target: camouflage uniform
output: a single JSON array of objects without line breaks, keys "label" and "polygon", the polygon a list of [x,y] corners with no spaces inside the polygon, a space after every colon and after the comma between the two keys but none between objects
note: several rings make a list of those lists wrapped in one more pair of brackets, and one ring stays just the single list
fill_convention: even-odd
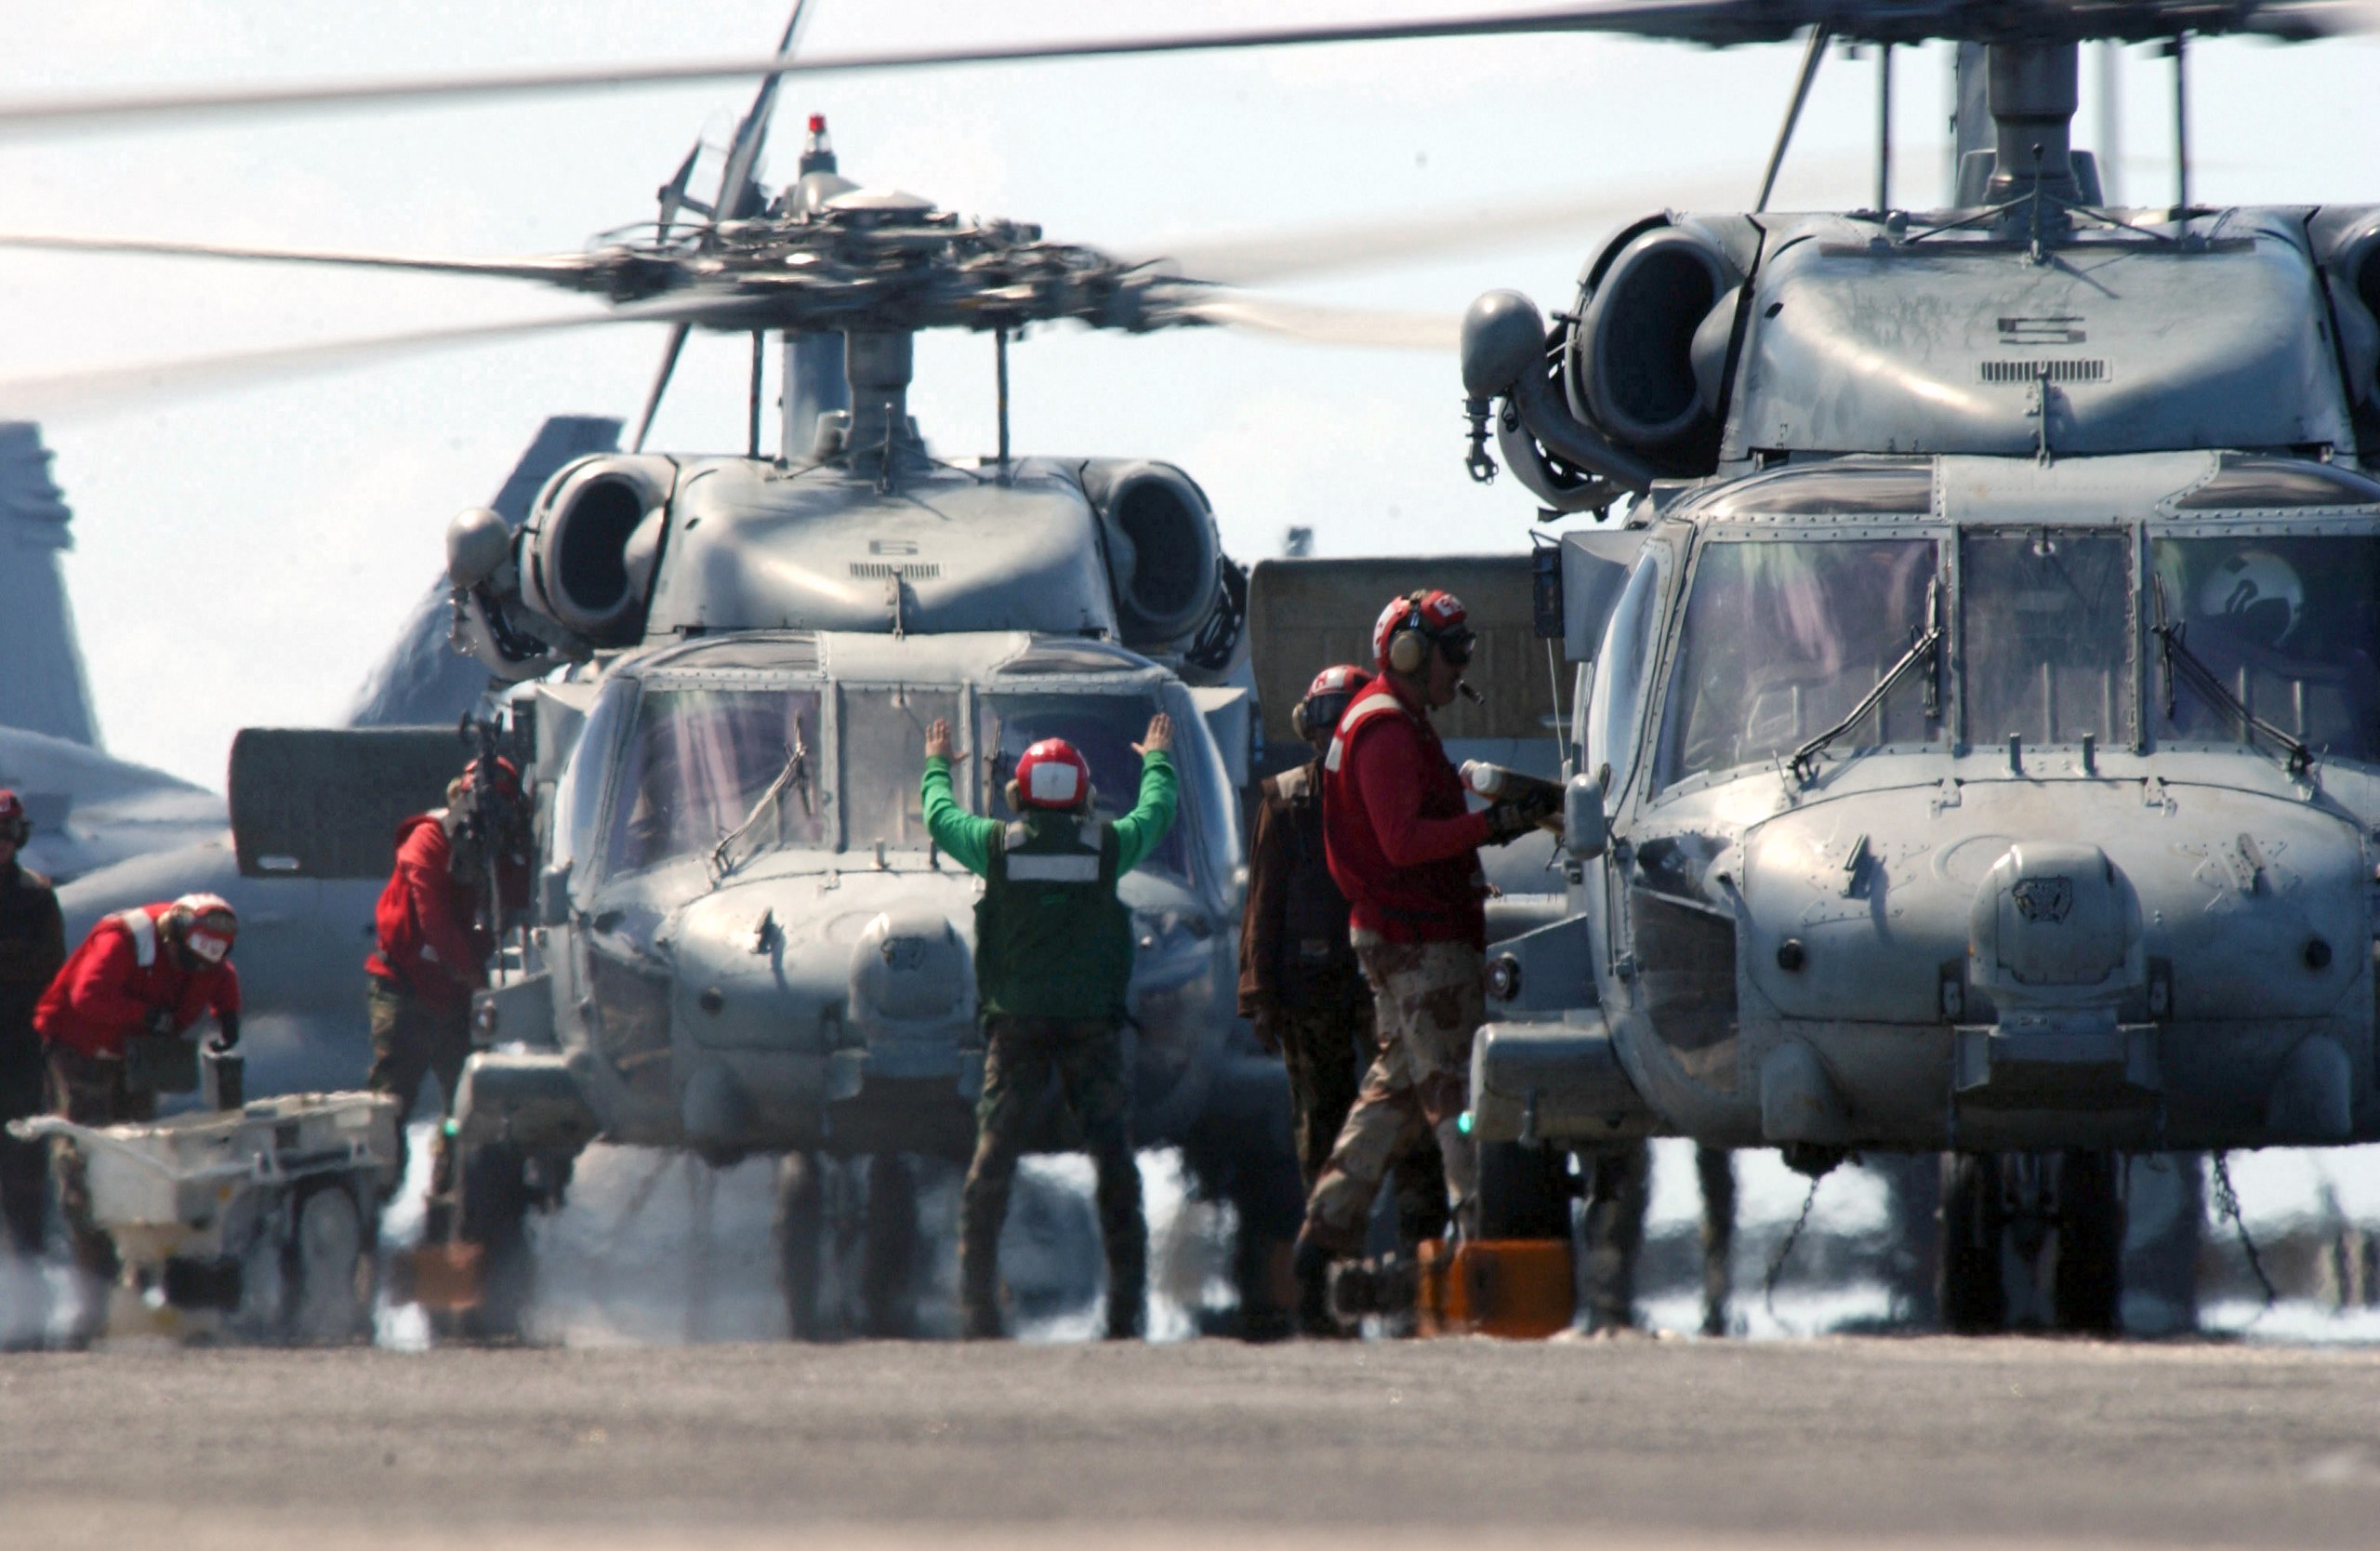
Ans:
[{"label": "camouflage uniform", "polygon": [[997,1308],[998,1239],[1007,1213],[1016,1161],[1053,1071],[1095,1168],[1097,1206],[1107,1265],[1111,1328],[1133,1327],[1145,1295],[1146,1234],[1139,1173],[1130,1137],[1131,1097],[1119,1028],[1108,1022],[997,1014],[985,1018],[987,1043],[984,1086],[977,1108],[978,1139],[961,1195],[961,1262],[962,1302],[970,1312]]},{"label": "camouflage uniform", "polygon": [[1435,1131],[1443,1159],[1447,1190],[1460,1235],[1476,1235],[1477,1147],[1457,1123],[1467,1104],[1471,1050],[1484,1014],[1484,954],[1466,942],[1390,943],[1358,931],[1355,943],[1375,999],[1379,1054],[1365,1076],[1357,1098],[1310,1200],[1305,1239],[1338,1255],[1360,1253],[1371,1203],[1392,1166],[1424,1134]]},{"label": "camouflage uniform", "polygon": [[464,1066],[472,1053],[469,1004],[443,1004],[410,995],[378,975],[367,976],[367,1007],[373,1058],[365,1084],[370,1091],[393,1096],[398,1104],[397,1170],[403,1175],[408,1155],[406,1130],[425,1074],[435,1073],[447,1111],[452,1109]]},{"label": "camouflage uniform", "polygon": [[[1359,1079],[1365,1064],[1357,1053],[1375,1049],[1371,1000],[1360,993],[1354,999],[1332,1003],[1284,1008],[1275,1014],[1292,1099],[1294,1141],[1303,1185],[1309,1199],[1325,1172],[1334,1146],[1357,1098]],[[1435,1137],[1425,1131],[1392,1164],[1400,1249],[1409,1254],[1421,1242],[1443,1237],[1448,1219],[1443,1163]]]}]

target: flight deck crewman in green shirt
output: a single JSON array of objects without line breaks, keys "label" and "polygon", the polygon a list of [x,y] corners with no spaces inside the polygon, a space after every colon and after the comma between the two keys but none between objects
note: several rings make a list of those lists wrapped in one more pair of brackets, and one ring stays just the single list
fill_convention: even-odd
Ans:
[{"label": "flight deck crewman in green shirt", "polygon": [[1175,817],[1178,780],[1170,757],[1172,721],[1159,712],[1136,748],[1144,759],[1137,803],[1113,823],[1097,820],[1088,762],[1062,738],[1038,741],[1020,757],[1006,796],[1019,821],[1009,824],[964,813],[951,795],[951,729],[940,719],[928,728],[921,797],[925,820],[935,845],[986,882],[976,915],[976,978],[987,1044],[976,1147],[961,1197],[960,1277],[965,1332],[971,1339],[1000,1336],[997,1253],[1015,1167],[1032,1114],[1054,1067],[1096,1168],[1097,1203],[1108,1270],[1106,1336],[1133,1339],[1142,1332],[1145,1288],[1146,1232],[1130,1128],[1130,1088],[1120,1037],[1133,961],[1133,927],[1117,884],[1162,841]]}]

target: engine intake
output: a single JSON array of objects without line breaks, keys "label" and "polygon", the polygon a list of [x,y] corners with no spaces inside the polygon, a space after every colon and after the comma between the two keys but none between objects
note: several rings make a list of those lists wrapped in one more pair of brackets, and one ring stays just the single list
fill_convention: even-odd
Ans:
[{"label": "engine intake", "polygon": [[1119,635],[1123,644],[1143,652],[1174,650],[1195,634],[1215,611],[1222,589],[1222,547],[1210,508],[1201,489],[1178,468],[1154,462],[1092,463],[1084,467],[1085,490],[1099,512],[1117,607]]},{"label": "engine intake", "polygon": [[668,500],[669,466],[665,460],[602,456],[564,469],[549,486],[522,534],[522,595],[524,602],[596,646],[628,646],[641,637],[648,590],[658,554]]},{"label": "engine intake", "polygon": [[[1714,375],[1697,372],[1698,333],[1724,301],[1729,301],[1743,277],[1719,245],[1694,229],[1667,225],[1640,232],[1613,258],[1586,299],[1567,351],[1567,386],[1572,405],[1621,444],[1655,454],[1678,454],[1713,433],[1718,407],[1698,379]],[[1722,353],[1727,334],[1715,330]]]}]

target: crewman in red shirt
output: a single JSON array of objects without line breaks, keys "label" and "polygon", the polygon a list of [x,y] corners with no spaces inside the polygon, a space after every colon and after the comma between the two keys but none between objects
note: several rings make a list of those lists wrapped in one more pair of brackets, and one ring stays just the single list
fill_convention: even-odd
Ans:
[{"label": "crewman in red shirt", "polygon": [[[196,894],[103,916],[60,970],[34,1009],[33,1025],[43,1040],[51,1112],[78,1125],[96,1127],[152,1120],[155,1112],[155,1089],[135,1080],[129,1055],[136,1039],[178,1039],[211,1011],[218,1027],[213,1049],[231,1049],[241,1035],[238,974],[230,959],[239,925],[231,906],[217,895]],[[83,1160],[72,1143],[60,1142],[52,1152],[60,1202],[77,1266],[105,1287],[117,1270],[112,1244],[92,1221]],[[77,1341],[93,1333],[105,1305],[87,1298]]]},{"label": "crewman in red shirt", "polygon": [[521,908],[527,898],[527,828],[519,773],[511,762],[497,756],[485,778],[476,758],[449,787],[447,806],[406,818],[397,829],[395,866],[376,908],[377,948],[367,958],[367,1003],[374,1058],[366,1084],[395,1098],[399,1107],[398,1160],[401,1173],[407,1154],[403,1129],[425,1075],[435,1074],[448,1112],[471,1050],[469,1022],[471,993],[487,984],[487,962],[495,951],[496,912],[488,907],[491,886],[500,889],[506,908]]},{"label": "crewman in red shirt", "polygon": [[1484,1014],[1485,882],[1477,849],[1527,835],[1551,811],[1545,791],[1474,813],[1429,718],[1457,697],[1474,642],[1461,602],[1434,589],[1392,600],[1374,626],[1373,649],[1380,675],[1343,711],[1323,761],[1323,807],[1328,867],[1350,907],[1350,935],[1374,1001],[1377,1055],[1313,1192],[1295,1255],[1302,1325],[1327,1322],[1327,1277],[1330,1260],[1359,1253],[1374,1197],[1395,1162],[1428,1130],[1437,1136],[1456,1231],[1464,1238],[1475,1234],[1476,1147],[1456,1123],[1466,1107],[1472,1044]]}]

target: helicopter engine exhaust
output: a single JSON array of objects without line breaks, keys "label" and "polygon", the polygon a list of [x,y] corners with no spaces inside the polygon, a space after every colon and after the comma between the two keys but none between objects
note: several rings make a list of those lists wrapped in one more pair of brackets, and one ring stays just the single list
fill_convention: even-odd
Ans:
[{"label": "helicopter engine exhaust", "polygon": [[521,581],[523,601],[596,647],[632,645],[641,636],[647,593],[655,564],[668,497],[669,465],[663,459],[608,457],[587,460],[562,472],[522,531]]},{"label": "helicopter engine exhaust", "polygon": [[1210,508],[1200,487],[1178,469],[1158,462],[1091,462],[1083,469],[1084,488],[1098,511],[1123,644],[1140,652],[1163,652],[1182,646],[1214,613],[1221,593],[1222,547]]}]

